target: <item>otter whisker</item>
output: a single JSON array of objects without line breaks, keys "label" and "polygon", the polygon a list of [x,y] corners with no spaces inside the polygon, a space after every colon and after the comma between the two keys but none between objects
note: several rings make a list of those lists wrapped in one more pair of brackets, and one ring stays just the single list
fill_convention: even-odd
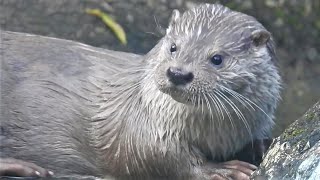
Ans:
[{"label": "otter whisker", "polygon": [[250,115],[252,117],[254,117],[254,113],[255,109],[250,105],[252,104],[249,104],[250,107],[247,106],[248,102],[244,101],[238,97],[238,96],[227,91],[223,91],[226,93],[227,93],[236,100],[246,109],[247,109],[246,113],[248,113],[248,117]]},{"label": "otter whisker", "polygon": [[[242,100],[248,103],[246,104],[251,104],[257,108],[265,115],[270,119],[272,119],[263,109],[254,102],[250,100],[250,99],[235,91],[228,88],[222,87],[223,88],[226,90],[229,90],[227,91],[234,93],[232,94],[236,94],[239,98],[244,99]],[[253,106],[252,108],[254,108]]]},{"label": "otter whisker", "polygon": [[242,99],[241,95],[240,97],[239,94],[234,92],[235,91],[230,91],[230,90],[226,88],[227,89],[224,89],[226,93],[230,94],[232,96],[237,100],[246,108],[250,111],[253,110],[253,111],[257,110],[250,104],[252,103],[249,103],[246,99]]},{"label": "otter whisker", "polygon": [[208,96],[211,100],[213,102],[214,106],[213,106],[216,113],[216,115],[218,119],[217,118],[218,122],[218,125],[219,127],[224,119],[224,115],[221,109],[221,108],[218,103],[214,96],[213,96],[210,94],[208,94]]},{"label": "otter whisker", "polygon": [[204,115],[205,117],[206,113],[204,113],[208,111],[205,111],[205,104],[206,106],[204,98],[201,98],[202,95],[200,95],[204,93],[202,92],[199,96],[199,97],[201,100],[202,114],[203,115]]},{"label": "otter whisker", "polygon": [[255,111],[255,109],[251,104],[246,101],[242,100],[240,96],[239,98],[238,94],[235,94],[235,93],[231,91],[227,88],[221,85],[216,85],[220,88],[225,92],[232,96],[233,97],[239,102],[247,109],[248,109],[249,112],[251,112],[251,110]]},{"label": "otter whisker", "polygon": [[245,119],[245,117],[240,110],[234,103],[234,102],[229,99],[231,98],[229,98],[225,95],[219,90],[217,90],[218,95],[224,99],[230,106],[232,108],[239,118],[244,119]]},{"label": "otter whisker", "polygon": [[[211,123],[213,123],[212,119],[214,119],[213,116],[212,108],[211,107],[210,102],[207,97],[205,93],[202,93],[202,97],[203,96],[207,106],[209,110],[209,115],[210,121],[209,119],[210,126],[211,128],[213,124]],[[217,113],[216,116],[217,118]]]},{"label": "otter whisker", "polygon": [[217,97],[216,92],[217,91],[213,91],[214,93],[213,92],[214,97],[219,101],[217,101],[222,107],[222,108],[226,113],[228,117],[232,127],[234,130],[235,127],[233,123],[233,119],[228,109],[225,105],[221,100],[221,99]]},{"label": "otter whisker", "polygon": [[197,106],[199,111],[201,109],[200,105],[201,101],[200,103],[200,97],[198,96],[196,96],[197,100]]},{"label": "otter whisker", "polygon": [[225,95],[219,90],[216,91],[219,96],[227,102],[239,118],[241,119],[245,126],[252,140],[253,135],[252,137],[252,134],[251,129],[248,123],[246,118],[238,107]]}]

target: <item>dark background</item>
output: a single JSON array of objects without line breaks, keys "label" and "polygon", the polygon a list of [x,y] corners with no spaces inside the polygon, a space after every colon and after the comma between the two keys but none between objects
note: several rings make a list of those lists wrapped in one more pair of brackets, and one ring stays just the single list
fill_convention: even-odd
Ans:
[{"label": "dark background", "polygon": [[[222,0],[218,1],[212,0],[137,0],[0,0],[0,23],[1,29],[13,31],[25,32],[78,41],[95,46],[141,54],[148,52],[157,42],[161,37],[157,27],[160,26],[165,29],[173,9],[178,9],[182,12],[200,2],[218,2],[231,8],[254,16],[272,33],[277,44],[277,50],[280,70],[284,81],[282,94],[283,98],[278,108],[274,135],[278,135],[285,127],[300,116],[313,104],[320,99],[320,0]],[[98,8],[112,16],[118,23],[122,25],[127,35],[128,46],[121,45],[111,31],[105,26],[101,20],[85,13],[85,8]]]}]

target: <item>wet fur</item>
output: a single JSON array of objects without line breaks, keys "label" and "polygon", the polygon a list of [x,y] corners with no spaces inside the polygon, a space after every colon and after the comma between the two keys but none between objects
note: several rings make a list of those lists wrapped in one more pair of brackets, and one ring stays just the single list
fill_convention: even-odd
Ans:
[{"label": "wet fur", "polygon": [[[273,122],[273,116],[279,96],[280,80],[275,64],[275,56],[271,38],[266,44],[253,44],[252,38],[253,32],[266,31],[264,27],[253,18],[244,14],[232,11],[220,5],[202,5],[183,14],[174,14],[166,34],[148,54],[143,56],[100,49],[78,43],[50,38],[7,32],[2,32],[3,45],[1,51],[3,57],[1,72],[1,145],[1,157],[12,157],[30,161],[55,171],[59,176],[72,173],[79,174],[101,176],[110,175],[121,177],[133,176],[140,177],[176,177],[191,176],[194,167],[201,166],[210,156],[214,160],[222,160],[231,156],[252,140],[263,138],[269,135]],[[194,81],[180,92],[169,91],[164,71],[171,66],[180,66],[195,73]],[[217,52],[225,54],[226,60],[222,68],[211,67],[207,57]],[[172,42],[176,42],[179,49],[173,58],[169,51]]]}]

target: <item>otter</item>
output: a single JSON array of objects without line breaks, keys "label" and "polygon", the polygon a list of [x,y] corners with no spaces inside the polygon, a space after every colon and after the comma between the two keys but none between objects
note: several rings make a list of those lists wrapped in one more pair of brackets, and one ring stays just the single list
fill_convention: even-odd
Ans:
[{"label": "otter", "polygon": [[154,179],[158,178],[171,179],[248,179],[256,167],[248,162],[229,159],[247,145],[268,138],[273,125],[274,112],[278,103],[281,81],[276,65],[275,49],[271,35],[256,19],[218,4],[202,4],[181,14],[178,10],[174,10],[165,35],[151,51],[145,55],[140,55],[97,48],[70,41],[11,32],[2,32],[1,103],[1,148],[0,171],[1,175],[50,176],[54,172],[57,177],[72,174],[123,179]]}]

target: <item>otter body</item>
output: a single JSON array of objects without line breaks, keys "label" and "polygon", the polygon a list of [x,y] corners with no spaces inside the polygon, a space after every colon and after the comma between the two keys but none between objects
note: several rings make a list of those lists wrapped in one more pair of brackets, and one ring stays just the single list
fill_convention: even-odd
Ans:
[{"label": "otter body", "polygon": [[215,163],[226,160],[254,140],[267,138],[273,124],[273,116],[279,96],[280,80],[275,64],[275,57],[270,35],[254,18],[228,9],[220,5],[203,4],[180,15],[179,11],[174,12],[166,34],[156,46],[144,56],[95,48],[82,44],[69,41],[10,32],[2,32],[1,103],[1,158],[9,157],[29,161],[54,171],[58,175],[76,174],[99,176],[111,176],[121,178],[148,178],[153,177],[172,178],[211,179],[213,173],[222,174],[230,168],[222,168]]}]

